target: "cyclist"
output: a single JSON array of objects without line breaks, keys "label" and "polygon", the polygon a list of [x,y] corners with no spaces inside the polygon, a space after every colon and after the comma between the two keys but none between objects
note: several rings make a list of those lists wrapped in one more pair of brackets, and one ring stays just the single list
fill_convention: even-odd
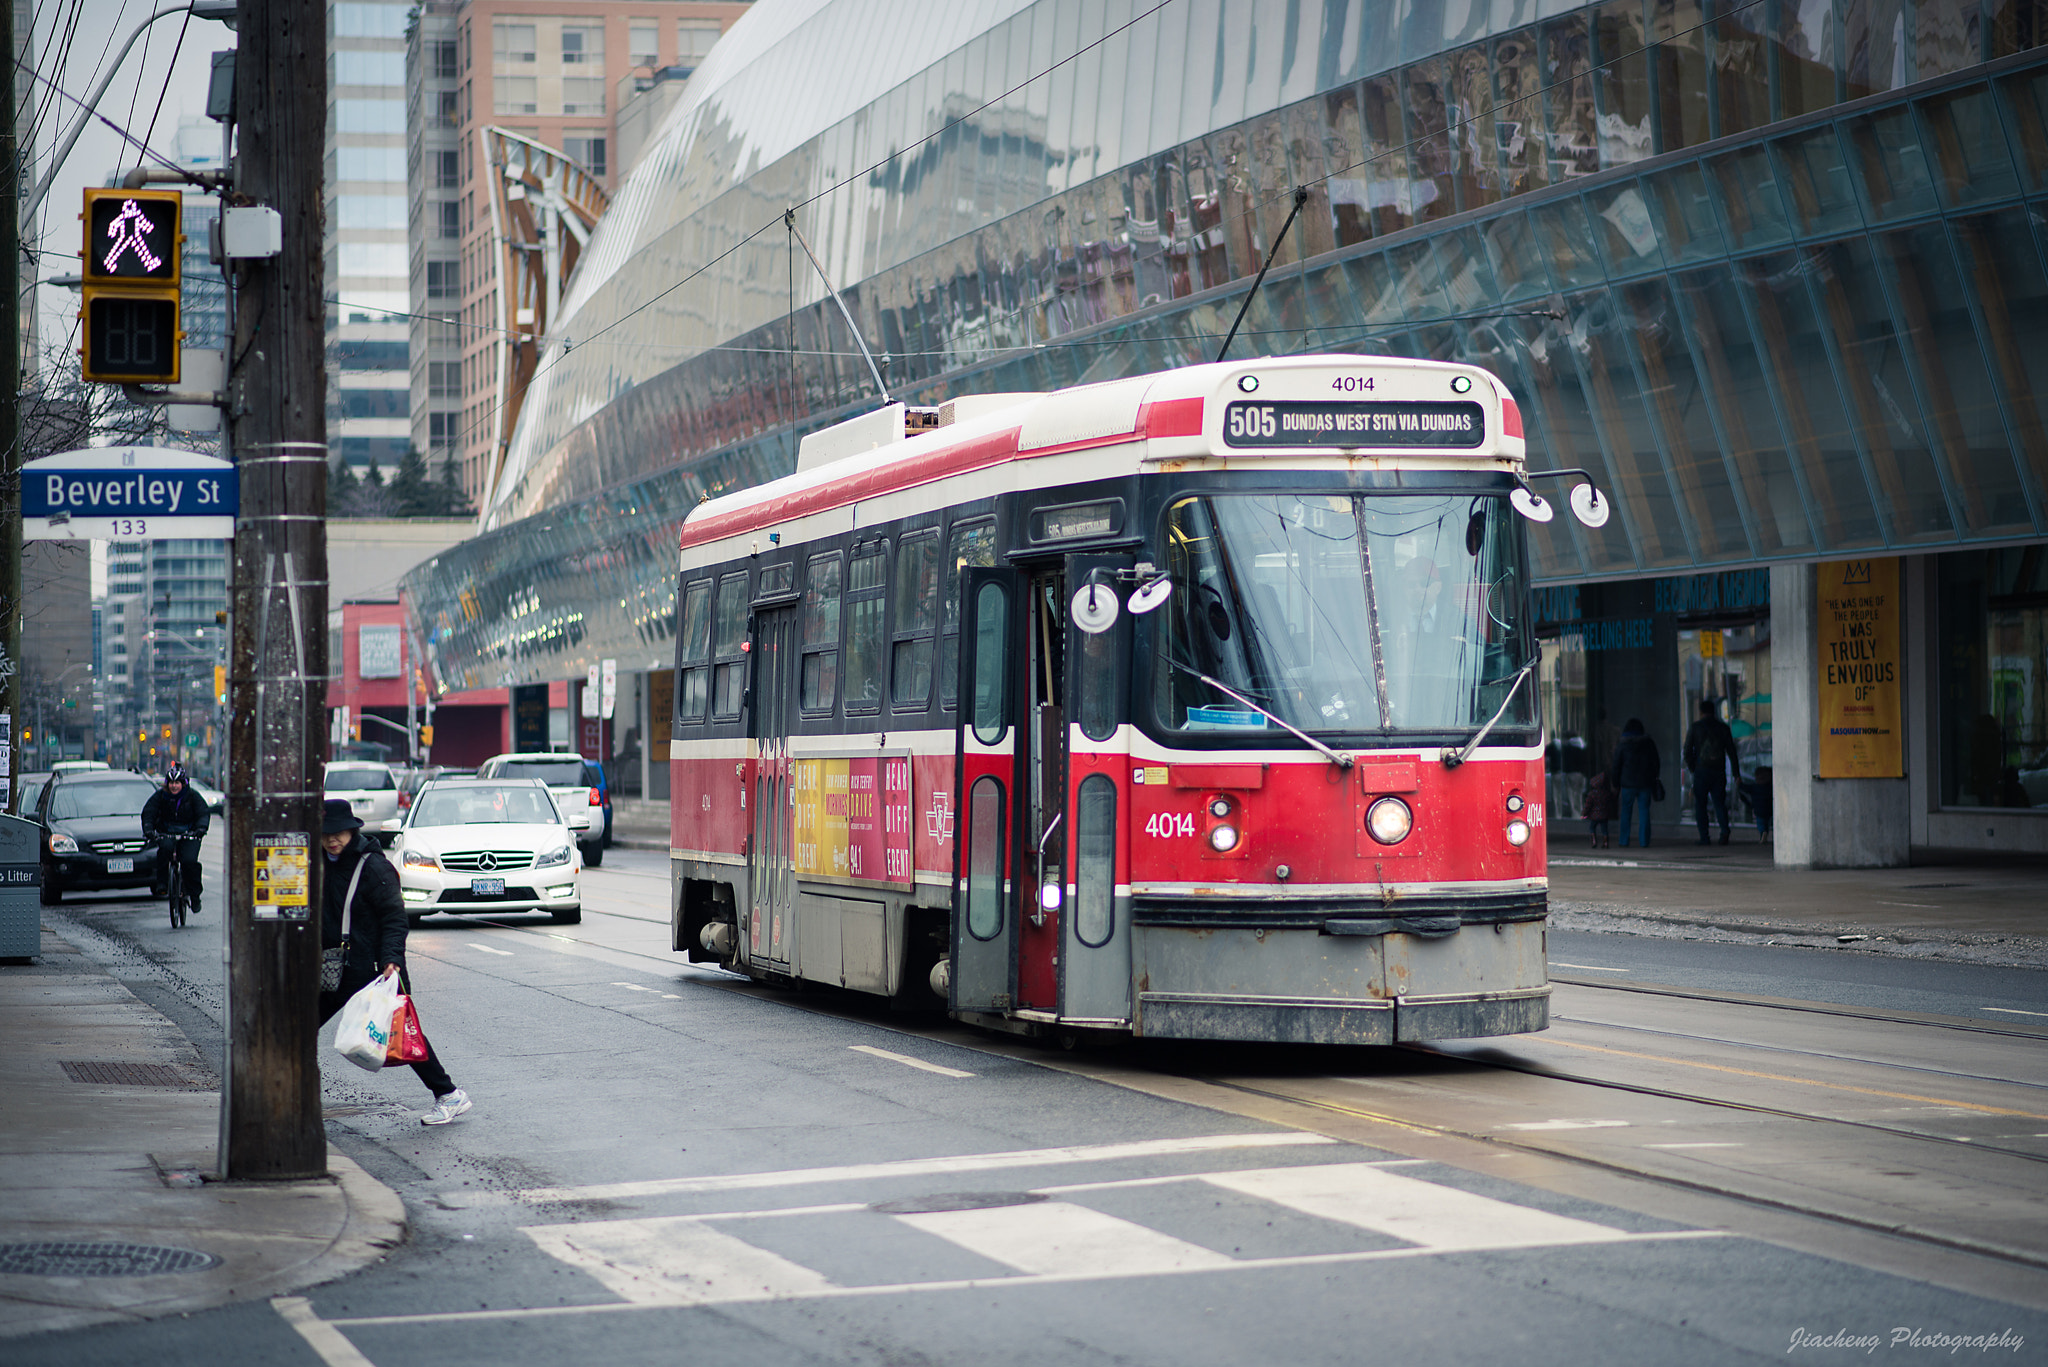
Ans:
[{"label": "cyclist", "polygon": [[[185,771],[175,763],[166,768],[164,786],[147,800],[140,815],[145,842],[156,844],[158,853],[157,878],[151,892],[156,896],[168,896],[170,871],[175,863],[181,863],[189,904],[196,913],[201,889],[201,867],[197,855],[196,838],[204,838],[211,819],[205,801],[191,788]],[[178,836],[194,837],[181,859]]]}]

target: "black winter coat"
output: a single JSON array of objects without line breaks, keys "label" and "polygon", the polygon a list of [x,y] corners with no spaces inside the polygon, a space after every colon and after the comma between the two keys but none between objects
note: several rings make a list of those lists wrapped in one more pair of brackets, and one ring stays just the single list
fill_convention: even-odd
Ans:
[{"label": "black winter coat", "polygon": [[175,799],[164,789],[160,789],[147,800],[139,818],[145,838],[152,839],[175,828],[183,828],[194,834],[204,836],[210,824],[210,814],[204,799],[189,784]]},{"label": "black winter coat", "polygon": [[[403,963],[408,927],[398,874],[374,839],[357,830],[353,843],[335,860],[324,865],[324,905],[322,949],[342,944],[343,903],[359,861],[363,867],[355,895],[346,965],[350,972],[375,975],[384,963]],[[324,849],[315,857],[325,859]]]},{"label": "black winter coat", "polygon": [[1646,734],[1624,734],[1609,767],[1609,780],[1617,790],[1627,788],[1648,789],[1661,777],[1661,759],[1654,741]]}]

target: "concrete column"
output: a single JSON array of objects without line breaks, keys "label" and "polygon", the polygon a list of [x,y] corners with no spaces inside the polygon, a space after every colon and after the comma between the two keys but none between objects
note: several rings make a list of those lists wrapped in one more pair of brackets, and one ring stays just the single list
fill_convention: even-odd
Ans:
[{"label": "concrete column", "polygon": [[[1817,779],[1819,688],[1816,616],[1817,578],[1811,564],[1771,568],[1772,702],[1774,785],[1774,862],[1781,868],[1896,867],[1909,863],[1910,803],[1907,779]],[[1903,623],[1909,653],[1912,622]],[[1909,696],[1904,700],[1909,713],[1915,701]]]}]

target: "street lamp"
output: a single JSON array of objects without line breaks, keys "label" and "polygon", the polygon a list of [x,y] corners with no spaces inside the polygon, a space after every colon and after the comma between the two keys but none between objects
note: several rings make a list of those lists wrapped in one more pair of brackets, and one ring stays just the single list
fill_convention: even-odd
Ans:
[{"label": "street lamp", "polygon": [[58,149],[43,178],[17,209],[19,221],[31,220],[105,93],[131,49],[147,28],[163,17],[188,12],[199,18],[223,22],[233,29],[237,10],[236,0],[189,0],[160,7],[134,29],[90,97],[85,101]]}]

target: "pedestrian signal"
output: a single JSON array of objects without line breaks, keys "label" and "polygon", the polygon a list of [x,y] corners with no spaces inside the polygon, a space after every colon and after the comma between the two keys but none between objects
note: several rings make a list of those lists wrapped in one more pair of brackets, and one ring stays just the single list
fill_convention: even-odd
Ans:
[{"label": "pedestrian signal", "polygon": [[183,196],[178,190],[85,189],[82,273],[82,378],[96,382],[172,384],[179,380],[182,333],[179,326]]}]

